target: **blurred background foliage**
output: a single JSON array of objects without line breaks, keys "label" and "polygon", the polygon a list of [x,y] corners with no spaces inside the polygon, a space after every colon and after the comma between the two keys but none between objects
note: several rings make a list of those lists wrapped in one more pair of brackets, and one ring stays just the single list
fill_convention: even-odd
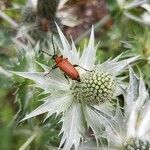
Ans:
[{"label": "blurred background foliage", "polygon": [[[54,150],[59,144],[60,139],[59,132],[62,124],[59,121],[60,116],[56,117],[55,114],[43,123],[43,116],[30,120],[24,123],[19,123],[20,120],[29,112],[42,103],[40,99],[46,96],[42,91],[33,87],[31,81],[14,76],[13,79],[11,73],[6,70],[25,71],[36,70],[40,71],[41,68],[37,67],[35,60],[37,60],[42,63],[48,64],[53,63],[47,59],[46,59],[36,51],[36,46],[34,50],[29,48],[28,52],[23,47],[29,39],[33,48],[38,41],[42,41],[43,45],[46,45],[46,42],[49,37],[47,33],[52,32],[57,34],[57,33],[54,23],[55,20],[59,25],[68,39],[72,36],[77,46],[83,47],[86,41],[88,40],[91,27],[94,24],[96,41],[100,42],[97,53],[98,60],[102,62],[108,58],[116,56],[122,52],[129,51],[135,54],[139,54],[143,57],[138,66],[141,71],[148,88],[150,85],[150,6],[149,2],[139,5],[134,5],[133,0],[124,1],[118,0],[62,0],[44,0],[45,5],[40,3],[37,10],[34,5],[35,0],[1,0],[0,3],[0,111],[0,150],[15,150],[20,148],[20,150],[28,149],[35,150]],[[43,13],[43,10],[49,12],[51,13]],[[46,24],[48,20],[50,24]]]}]

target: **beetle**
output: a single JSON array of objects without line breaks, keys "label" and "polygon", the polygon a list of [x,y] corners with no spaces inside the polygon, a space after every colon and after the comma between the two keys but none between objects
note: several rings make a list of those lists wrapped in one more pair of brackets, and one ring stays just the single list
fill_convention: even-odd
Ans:
[{"label": "beetle", "polygon": [[80,81],[80,77],[79,73],[75,67],[79,66],[78,65],[74,65],[69,62],[68,58],[64,58],[61,54],[60,56],[56,54],[55,53],[55,48],[53,40],[53,36],[52,39],[52,43],[54,50],[54,55],[52,55],[48,53],[45,51],[41,50],[40,52],[42,52],[52,57],[52,58],[55,62],[55,64],[52,68],[46,75],[50,73],[53,69],[59,68],[60,70],[64,72],[64,74],[68,81],[68,79],[67,77],[71,78],[73,80]]}]

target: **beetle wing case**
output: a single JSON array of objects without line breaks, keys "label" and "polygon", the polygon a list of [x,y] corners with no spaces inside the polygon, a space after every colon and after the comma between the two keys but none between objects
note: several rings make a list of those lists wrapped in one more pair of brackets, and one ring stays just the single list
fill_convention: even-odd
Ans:
[{"label": "beetle wing case", "polygon": [[68,76],[73,80],[78,80],[79,78],[79,74],[75,67],[67,60],[69,59],[63,59],[57,64],[60,69]]}]

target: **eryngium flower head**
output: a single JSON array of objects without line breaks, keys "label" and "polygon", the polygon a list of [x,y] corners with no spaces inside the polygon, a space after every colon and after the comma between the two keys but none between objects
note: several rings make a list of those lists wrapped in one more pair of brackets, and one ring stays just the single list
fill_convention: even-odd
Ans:
[{"label": "eryngium flower head", "polygon": [[73,83],[71,89],[72,89],[72,93],[74,97],[75,100],[80,103],[82,102],[87,104],[88,105],[98,105],[103,103],[109,100],[112,98],[115,91],[115,87],[116,87],[115,81],[111,75],[106,72],[102,71],[91,71],[93,72],[86,73],[81,76],[81,82],[77,82]]},{"label": "eryngium flower head", "polygon": [[126,101],[124,109],[124,115],[120,110],[118,106],[118,110],[117,108],[115,119],[118,124],[114,129],[116,129],[114,131],[110,129],[107,130],[107,134],[108,144],[109,145],[108,149],[111,148],[122,150],[149,150],[150,148],[150,116],[149,118],[150,112],[150,101],[148,93],[146,90],[143,79],[141,77],[139,78],[135,75],[132,69],[130,69],[130,81],[126,97],[125,96]]},{"label": "eryngium flower head", "polygon": [[[77,149],[82,138],[84,137],[87,126],[92,129],[96,138],[99,138],[99,136],[102,131],[102,127],[113,126],[110,122],[112,115],[113,110],[109,103],[111,99],[118,95],[122,93],[124,86],[122,80],[123,78],[117,76],[124,72],[129,64],[137,60],[138,56],[131,57],[127,59],[121,60],[122,55],[120,55],[114,59],[110,59],[105,62],[101,64],[95,64],[96,56],[96,48],[94,45],[94,33],[93,28],[90,37],[89,44],[84,48],[81,57],[75,46],[73,40],[71,47],[61,31],[58,26],[57,26],[62,45],[62,46],[55,41],[60,51],[64,58],[68,58],[69,62],[73,64],[78,65],[77,69],[79,73],[80,77],[80,82],[70,79],[66,80],[62,71],[58,69],[52,70],[49,75],[44,75],[51,69],[46,66],[42,64],[38,63],[45,71],[43,72],[13,72],[18,75],[35,81],[35,86],[43,89],[45,93],[51,93],[51,95],[43,99],[44,103],[32,112],[26,116],[23,120],[42,114],[48,112],[46,118],[50,117],[54,113],[58,114],[62,113],[62,123],[63,121],[62,129],[60,133],[63,133],[62,139],[60,143],[60,147],[63,146],[63,149],[69,150],[73,145],[75,149]],[[53,51],[49,53],[53,54]]]}]

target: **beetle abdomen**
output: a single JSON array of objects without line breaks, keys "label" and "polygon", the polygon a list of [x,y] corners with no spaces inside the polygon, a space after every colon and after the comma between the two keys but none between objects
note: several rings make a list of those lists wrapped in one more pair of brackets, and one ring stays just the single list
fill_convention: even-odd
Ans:
[{"label": "beetle abdomen", "polygon": [[61,61],[57,64],[60,69],[68,76],[73,80],[79,80],[79,74],[75,67],[66,59],[62,59],[62,61]]}]

